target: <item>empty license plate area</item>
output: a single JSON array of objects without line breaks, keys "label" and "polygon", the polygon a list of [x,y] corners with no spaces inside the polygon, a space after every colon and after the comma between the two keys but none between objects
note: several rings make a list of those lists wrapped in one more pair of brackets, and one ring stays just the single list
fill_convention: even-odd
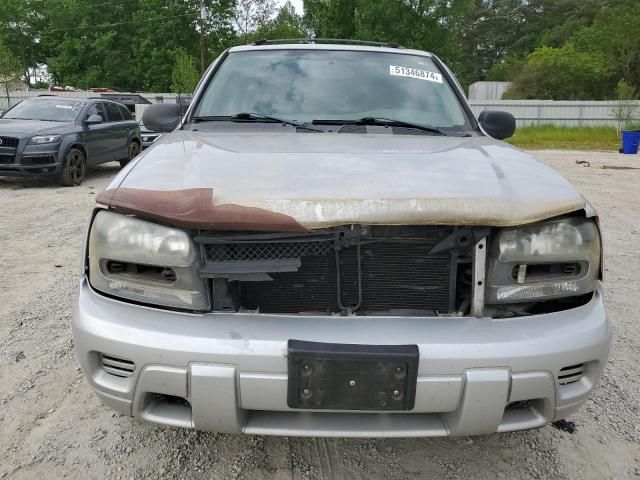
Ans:
[{"label": "empty license plate area", "polygon": [[288,340],[288,404],[289,408],[308,409],[356,410],[411,410],[414,406],[419,354],[417,345],[365,345],[324,343]]}]

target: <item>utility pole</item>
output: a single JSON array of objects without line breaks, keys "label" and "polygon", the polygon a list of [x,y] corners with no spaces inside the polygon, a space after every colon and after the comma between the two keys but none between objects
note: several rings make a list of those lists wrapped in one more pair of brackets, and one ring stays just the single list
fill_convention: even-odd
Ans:
[{"label": "utility pole", "polygon": [[199,24],[200,36],[200,56],[201,70],[201,74],[203,74],[205,70],[205,46],[204,21],[206,17],[206,10],[204,6],[204,0],[200,0]]}]

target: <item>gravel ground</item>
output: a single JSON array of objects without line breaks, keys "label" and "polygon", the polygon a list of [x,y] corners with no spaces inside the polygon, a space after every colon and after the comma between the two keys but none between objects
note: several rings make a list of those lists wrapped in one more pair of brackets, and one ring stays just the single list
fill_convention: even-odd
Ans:
[{"label": "gravel ground", "polygon": [[[540,151],[536,154],[568,177],[598,209],[603,223],[607,257],[606,292],[609,313],[615,327],[615,341],[611,359],[601,384],[588,404],[571,420],[576,428],[545,427],[534,431],[469,438],[390,440],[310,439],[220,435],[151,426],[120,416],[102,405],[92,393],[74,361],[70,322],[71,308],[78,280],[82,239],[96,193],[104,189],[118,168],[110,163],[93,171],[83,186],[63,189],[50,182],[0,178],[0,427],[0,478],[31,479],[35,478],[210,479],[331,479],[518,478],[603,479],[640,478],[640,325],[633,312],[640,310],[640,296],[636,279],[640,274],[640,257],[635,249],[640,239],[640,159],[605,153]],[[575,161],[589,161],[588,167]]]}]

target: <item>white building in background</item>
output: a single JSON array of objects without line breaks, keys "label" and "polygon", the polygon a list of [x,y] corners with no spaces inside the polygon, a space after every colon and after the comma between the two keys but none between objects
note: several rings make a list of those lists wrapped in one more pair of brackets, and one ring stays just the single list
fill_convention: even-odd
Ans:
[{"label": "white building in background", "polygon": [[469,101],[501,100],[504,93],[508,90],[511,85],[511,82],[494,82],[482,81],[473,83],[469,88],[469,95],[468,97]]}]

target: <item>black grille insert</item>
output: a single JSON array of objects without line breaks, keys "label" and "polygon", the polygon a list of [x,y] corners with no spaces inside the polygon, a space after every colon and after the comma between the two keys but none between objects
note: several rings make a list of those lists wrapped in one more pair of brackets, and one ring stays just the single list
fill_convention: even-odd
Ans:
[{"label": "black grille insert", "polygon": [[220,261],[242,261],[287,259],[298,258],[306,256],[323,256],[333,253],[333,243],[330,241],[319,241],[317,242],[298,242],[246,243],[205,245],[205,252],[207,260],[213,262]]}]

